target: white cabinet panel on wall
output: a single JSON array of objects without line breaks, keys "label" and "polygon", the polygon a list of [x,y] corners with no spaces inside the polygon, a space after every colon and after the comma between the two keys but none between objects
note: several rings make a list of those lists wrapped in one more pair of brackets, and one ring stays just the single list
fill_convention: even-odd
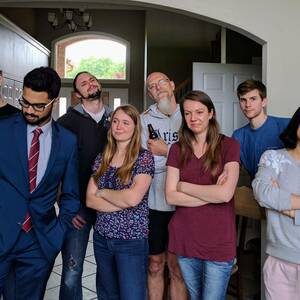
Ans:
[{"label": "white cabinet panel on wall", "polygon": [[3,85],[3,86],[1,90],[2,94],[2,98],[6,100],[8,103],[17,107],[19,107],[19,105],[18,101],[22,94],[22,82],[5,77],[4,76]]},{"label": "white cabinet panel on wall", "polygon": [[4,76],[22,83],[24,75],[32,69],[41,66],[48,66],[49,62],[50,51],[28,34],[6,18],[0,14],[0,28],[1,44],[0,67],[3,72]]}]

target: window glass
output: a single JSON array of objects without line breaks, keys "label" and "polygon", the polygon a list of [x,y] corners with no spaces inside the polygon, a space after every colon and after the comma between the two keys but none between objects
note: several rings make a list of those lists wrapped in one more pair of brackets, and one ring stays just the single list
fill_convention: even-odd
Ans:
[{"label": "window glass", "polygon": [[129,65],[126,60],[128,56],[128,49],[127,45],[116,40],[110,39],[107,37],[92,38],[87,36],[77,36],[59,41],[56,45],[56,69],[61,78],[73,79],[78,72],[84,71],[88,71],[99,79],[106,80],[127,80],[128,73],[127,66]]}]

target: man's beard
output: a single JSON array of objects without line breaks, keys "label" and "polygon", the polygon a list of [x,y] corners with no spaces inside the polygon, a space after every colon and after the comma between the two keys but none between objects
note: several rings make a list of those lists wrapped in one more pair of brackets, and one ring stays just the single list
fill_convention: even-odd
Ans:
[{"label": "man's beard", "polygon": [[[36,125],[38,126],[43,123],[49,119],[50,120],[52,112],[52,110],[50,110],[48,114],[42,117],[37,116],[33,114],[31,114],[24,112],[23,113],[24,118],[27,123],[31,125]],[[31,119],[29,120],[25,117],[27,116],[31,116],[35,119]]]},{"label": "man's beard", "polygon": [[81,93],[81,99],[84,100],[90,101],[99,100],[101,97],[101,91],[99,88],[95,93],[91,94],[88,94],[88,97],[84,97]]},{"label": "man's beard", "polygon": [[158,106],[159,111],[166,115],[170,115],[172,114],[172,110],[171,103],[169,98],[165,97],[165,98],[160,99],[157,104]]}]

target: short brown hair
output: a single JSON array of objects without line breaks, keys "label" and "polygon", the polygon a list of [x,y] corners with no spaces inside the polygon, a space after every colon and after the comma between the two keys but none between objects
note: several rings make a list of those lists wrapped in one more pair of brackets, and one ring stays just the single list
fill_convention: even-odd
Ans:
[{"label": "short brown hair", "polygon": [[256,89],[257,89],[261,98],[266,98],[267,94],[266,93],[266,86],[260,81],[252,79],[248,79],[240,84],[239,85],[237,88],[237,97],[239,98],[247,93]]}]

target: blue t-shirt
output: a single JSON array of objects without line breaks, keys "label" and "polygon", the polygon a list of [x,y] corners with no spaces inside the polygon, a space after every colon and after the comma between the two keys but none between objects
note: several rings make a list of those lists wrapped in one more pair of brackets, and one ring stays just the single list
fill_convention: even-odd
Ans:
[{"label": "blue t-shirt", "polygon": [[240,155],[241,161],[251,177],[253,179],[257,171],[260,158],[263,152],[267,150],[284,148],[284,146],[279,138],[279,136],[289,123],[290,119],[288,118],[281,118],[272,116],[268,116],[266,120],[262,126],[256,129],[251,128],[250,124],[249,124],[234,131],[233,136],[240,144]]}]

